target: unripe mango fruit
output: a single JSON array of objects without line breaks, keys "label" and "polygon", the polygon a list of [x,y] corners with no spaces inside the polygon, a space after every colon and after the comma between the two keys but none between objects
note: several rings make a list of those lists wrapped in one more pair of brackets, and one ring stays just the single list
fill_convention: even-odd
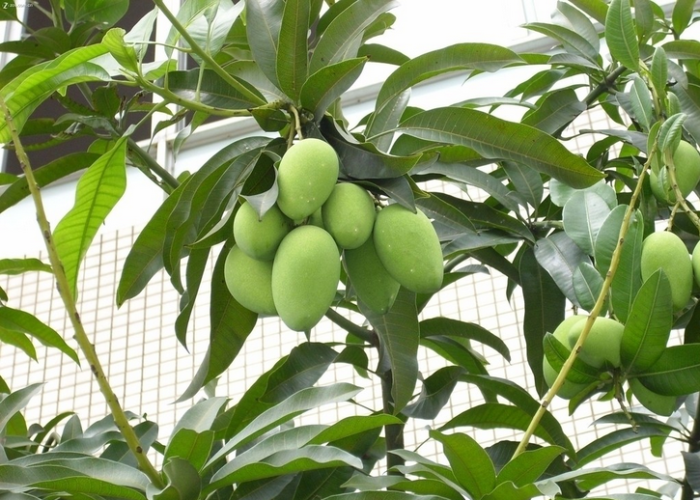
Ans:
[{"label": "unripe mango fruit", "polygon": [[[575,315],[567,318],[559,324],[553,333],[554,337],[565,346],[570,349],[569,340],[569,331],[573,326],[586,319],[586,316],[580,315]],[[569,380],[565,380],[562,386],[556,394],[563,399],[571,399],[587,387],[587,385],[573,382]],[[550,387],[554,384],[559,372],[553,368],[545,356],[543,359],[543,375],[546,383]]]},{"label": "unripe mango fruit", "polygon": [[382,263],[392,277],[408,290],[418,293],[434,293],[441,288],[443,277],[443,259],[441,246],[436,232],[427,216],[420,209],[415,213],[400,205],[394,204],[384,208],[377,214],[373,234],[376,251]]},{"label": "unripe mango fruit", "polygon": [[692,291],[693,271],[691,260],[686,247],[680,237],[669,231],[651,233],[643,242],[641,257],[641,273],[643,280],[647,280],[657,269],[662,269],[670,282],[673,307],[677,311],[685,307],[689,300]]},{"label": "unripe mango fruit", "polygon": [[283,322],[292,330],[307,331],[317,324],[331,305],[335,295],[340,275],[340,257],[335,241],[325,230],[311,225],[296,227],[284,238],[277,251],[272,268],[272,296],[278,313]]},{"label": "unripe mango fruit", "polygon": [[369,309],[378,314],[386,314],[392,306],[399,292],[400,285],[388,272],[377,255],[373,239],[371,236],[364,244],[355,249],[345,250],[343,255],[345,266],[350,282],[358,297]]},{"label": "unripe mango fruit", "polygon": [[224,274],[226,285],[234,299],[246,308],[259,314],[276,315],[277,313],[273,300],[271,284],[272,270],[272,262],[256,260],[248,256],[237,246],[233,246],[229,252],[224,265]]},{"label": "unripe mango fruit", "polygon": [[329,144],[321,140],[313,138],[307,138],[296,143],[284,154],[279,164],[277,181],[279,190],[277,203],[281,211],[292,220],[298,220],[306,218],[323,205],[331,193],[338,179],[339,167],[339,161],[336,153]]},{"label": "unripe mango fruit", "polygon": [[693,274],[695,278],[695,283],[700,287],[700,240],[695,246],[692,253],[691,257],[691,261],[693,270]]},{"label": "unripe mango fruit", "polygon": [[[684,198],[690,194],[697,185],[700,180],[700,154],[694,146],[682,139],[673,154],[673,162],[675,169],[675,175],[677,184],[680,191]],[[660,168],[657,173],[652,170],[650,178],[650,182],[653,193],[658,199],[667,203],[672,204],[676,202],[676,196],[671,184],[671,177],[666,169]]]},{"label": "unripe mango fruit", "polygon": [[367,191],[358,185],[351,183],[343,182],[336,185],[322,208],[323,225],[342,249],[355,249],[365,243],[372,233],[376,214],[373,199]]},{"label": "unripe mango fruit", "polygon": [[[620,346],[622,337],[624,330],[624,325],[612,319],[603,317],[597,317],[594,322],[588,335],[579,352],[578,356],[585,362],[594,367],[601,367],[606,361],[614,367],[618,367],[621,365],[620,354]],[[581,321],[572,326],[569,332],[569,342],[572,348],[578,340],[587,321]]]},{"label": "unripe mango fruit", "polygon": [[630,389],[637,400],[647,409],[658,415],[665,416],[669,416],[675,411],[677,404],[677,397],[661,395],[654,392],[645,387],[636,377],[629,380]]},{"label": "unripe mango fruit", "polygon": [[292,221],[283,214],[276,205],[272,206],[260,220],[255,210],[248,202],[244,202],[239,208],[233,223],[233,232],[236,244],[240,249],[250,257],[260,260],[272,260],[281,241],[293,227]]}]

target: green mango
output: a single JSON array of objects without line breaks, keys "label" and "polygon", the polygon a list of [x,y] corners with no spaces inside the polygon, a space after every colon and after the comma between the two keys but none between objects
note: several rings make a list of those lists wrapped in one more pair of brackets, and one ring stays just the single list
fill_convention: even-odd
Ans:
[{"label": "green mango", "polygon": [[251,258],[237,246],[233,246],[225,260],[224,273],[225,282],[232,296],[244,307],[259,314],[270,315],[276,315],[277,313],[273,299],[271,286],[272,268],[272,261],[262,261]]},{"label": "green mango", "polygon": [[658,415],[665,416],[670,416],[676,410],[677,404],[677,397],[661,395],[654,392],[645,387],[636,377],[628,380],[632,393],[642,406]]},{"label": "green mango", "polygon": [[443,259],[441,246],[436,232],[427,216],[417,208],[416,214],[397,203],[384,208],[377,214],[373,234],[376,251],[382,263],[392,277],[408,290],[418,293],[434,293],[440,289],[443,279]]},{"label": "green mango", "polygon": [[295,228],[284,238],[277,251],[272,267],[272,296],[278,313],[283,322],[291,329],[297,331],[308,331],[319,322],[333,302],[340,277],[340,256],[335,242],[327,231],[312,225],[306,225]]},{"label": "green mango", "polygon": [[277,203],[281,211],[292,220],[301,220],[311,215],[324,204],[330,195],[338,179],[339,167],[339,160],[333,148],[327,142],[313,138],[307,138],[296,143],[285,153],[279,163],[277,180],[278,188],[278,196]]},{"label": "green mango", "polygon": [[378,257],[372,236],[357,248],[344,251],[343,258],[346,270],[351,284],[357,295],[358,299],[374,312],[380,314],[386,314],[392,306],[399,292],[400,285],[388,272]]},{"label": "green mango", "polygon": [[362,245],[371,236],[376,214],[373,199],[367,191],[358,185],[351,183],[343,182],[336,185],[322,208],[323,225],[342,249],[355,249]]},{"label": "green mango", "polygon": [[[569,339],[569,331],[575,325],[585,320],[587,316],[579,315],[573,315],[562,321],[552,334],[559,341],[565,346],[570,348]],[[587,384],[583,384],[575,383],[567,379],[556,394],[563,399],[571,399],[587,387]],[[551,365],[545,355],[543,358],[543,374],[545,381],[550,388],[553,385],[559,373]]]},{"label": "green mango", "polygon": [[255,209],[246,201],[239,208],[234,218],[233,227],[234,238],[237,246],[250,257],[260,260],[272,260],[281,241],[293,227],[292,221],[281,212],[275,204],[259,219]]},{"label": "green mango", "polygon": [[672,299],[675,311],[683,309],[687,304],[691,296],[693,280],[693,268],[690,256],[686,247],[680,237],[669,231],[654,232],[645,238],[643,243],[641,255],[641,274],[644,281],[659,269],[663,270],[670,282]]},{"label": "green mango", "polygon": [[[673,154],[673,162],[675,169],[676,179],[678,187],[685,199],[695,188],[700,180],[700,154],[694,146],[682,139]],[[654,196],[659,200],[669,204],[673,204],[677,201],[674,189],[672,188],[671,177],[666,168],[659,168],[656,172],[653,168],[650,177],[650,183]]]},{"label": "green mango", "polygon": [[700,240],[695,246],[692,253],[691,258],[691,262],[693,270],[693,274],[695,279],[695,283],[700,287]]},{"label": "green mango", "polygon": [[[597,317],[578,355],[581,360],[595,367],[601,367],[607,362],[616,367],[621,366],[620,355],[620,347],[623,331],[624,333],[624,325],[612,319],[603,317]],[[571,327],[568,338],[571,348],[577,341],[581,334],[586,323],[585,321],[581,321]]]}]

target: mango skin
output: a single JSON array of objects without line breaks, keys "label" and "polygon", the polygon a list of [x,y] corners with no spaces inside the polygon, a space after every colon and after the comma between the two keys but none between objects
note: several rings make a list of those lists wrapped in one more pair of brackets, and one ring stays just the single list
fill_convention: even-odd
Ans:
[{"label": "mango skin", "polygon": [[[557,327],[553,333],[554,337],[567,347],[570,348],[569,339],[569,331],[573,326],[586,319],[586,316],[580,315],[575,315],[567,318]],[[564,383],[556,394],[563,399],[571,399],[587,387],[587,384],[578,384],[565,379]],[[550,387],[554,384],[559,372],[552,367],[545,356],[543,359],[543,375],[546,383]]]},{"label": "mango skin", "polygon": [[434,293],[440,289],[443,279],[443,259],[441,246],[436,232],[427,216],[420,210],[414,213],[400,205],[394,204],[384,208],[377,214],[373,232],[375,248],[382,263],[392,277],[408,290],[418,293]]},{"label": "mango skin", "polygon": [[692,253],[691,257],[691,261],[693,270],[693,274],[695,278],[695,283],[700,287],[700,240],[695,246]]},{"label": "mango skin", "polygon": [[292,220],[299,220],[308,217],[324,204],[330,195],[338,179],[339,167],[339,161],[336,153],[329,144],[321,140],[313,138],[307,138],[296,143],[285,153],[279,164],[277,181],[279,190],[277,203],[281,211]]},{"label": "mango skin", "polygon": [[319,322],[333,302],[340,277],[340,257],[335,241],[325,230],[311,225],[296,227],[284,239],[279,247],[273,263],[271,284],[273,300],[280,318],[291,329],[297,331],[308,331]]},{"label": "mango skin", "polygon": [[665,416],[669,416],[675,411],[677,404],[677,398],[674,396],[667,396],[658,394],[648,389],[637,379],[629,379],[629,385],[632,393],[642,406],[658,415]]},{"label": "mango skin", "polygon": [[276,315],[277,313],[273,300],[271,284],[272,270],[272,262],[256,260],[248,256],[237,246],[233,246],[229,252],[225,262],[224,271],[225,282],[232,296],[244,307],[259,314],[270,315]]},{"label": "mango skin", "polygon": [[283,214],[276,205],[272,206],[260,220],[255,210],[248,202],[244,202],[239,208],[233,223],[233,232],[236,245],[251,258],[262,260],[272,260],[281,241],[293,227],[292,221]]},{"label": "mango skin", "polygon": [[358,185],[344,182],[335,185],[334,189],[322,208],[323,225],[342,249],[354,249],[360,247],[372,234],[376,213],[373,200],[369,193]]},{"label": "mango skin", "polygon": [[386,314],[391,308],[399,292],[400,285],[388,272],[377,255],[373,239],[369,237],[359,248],[344,250],[343,257],[346,270],[353,288],[359,298],[369,309],[378,314]]},{"label": "mango skin", "polygon": [[647,280],[651,275],[659,269],[663,269],[670,283],[673,306],[676,312],[686,306],[691,296],[693,280],[693,267],[686,247],[682,240],[676,234],[666,231],[651,233],[643,242],[641,257],[641,273],[643,280]]},{"label": "mango skin", "polygon": [[[679,189],[684,198],[690,194],[700,181],[700,155],[694,146],[682,139],[673,154],[673,163],[675,167],[676,179]],[[676,203],[676,196],[671,184],[670,176],[666,169],[658,169],[658,172],[652,171],[650,178],[651,187],[654,194],[659,200],[671,204]]]},{"label": "mango skin", "polygon": [[[612,319],[603,317],[597,317],[586,339],[579,352],[579,357],[588,364],[595,367],[601,367],[606,361],[614,367],[618,367],[621,365],[620,354],[620,346],[622,337],[624,330],[624,325]],[[578,340],[582,332],[586,322],[584,321],[573,325],[569,332],[569,342],[572,347]]]}]

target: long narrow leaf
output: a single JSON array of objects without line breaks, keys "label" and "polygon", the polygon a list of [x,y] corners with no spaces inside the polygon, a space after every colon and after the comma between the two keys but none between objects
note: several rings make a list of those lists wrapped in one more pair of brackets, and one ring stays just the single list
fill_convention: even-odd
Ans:
[{"label": "long narrow leaf", "polygon": [[292,100],[297,101],[308,74],[308,48],[307,44],[310,9],[308,0],[286,0],[280,30],[276,63],[276,72],[280,87]]},{"label": "long narrow leaf", "polygon": [[6,329],[24,333],[29,335],[40,341],[43,345],[56,348],[67,355],[74,361],[79,364],[79,359],[77,354],[64,340],[57,332],[34,316],[24,311],[14,309],[7,307],[0,307],[0,326]]},{"label": "long narrow leaf", "polygon": [[639,48],[629,0],[611,0],[606,17],[605,28],[606,26],[605,34],[609,49],[613,57],[622,64],[632,70],[637,71],[639,68]]}]

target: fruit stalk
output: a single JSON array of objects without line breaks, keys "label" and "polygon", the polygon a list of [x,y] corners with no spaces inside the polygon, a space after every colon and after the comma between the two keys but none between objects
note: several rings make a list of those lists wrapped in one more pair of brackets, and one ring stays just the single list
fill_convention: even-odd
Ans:
[{"label": "fruit stalk", "polygon": [[578,339],[572,348],[570,354],[552,385],[540,402],[540,406],[531,421],[511,460],[515,458],[526,450],[528,444],[552,400],[564,383],[567,376],[596,319],[599,315],[604,305],[621,257],[622,244],[627,234],[637,201],[641,193],[644,180],[651,163],[652,158],[656,151],[657,145],[651,150],[639,176],[637,184],[631,198],[623,219],[617,243],[611,259],[611,263],[598,297],[594,306],[585,322],[583,329]]},{"label": "fruit stalk", "polygon": [[[668,165],[671,184],[673,187],[675,195],[677,200],[676,204],[681,206],[699,232],[700,232],[700,219],[697,215],[688,205],[677,183],[675,166],[673,156],[670,152],[666,152],[665,157],[666,164]],[[674,211],[675,213],[675,206]]]},{"label": "fruit stalk", "polygon": [[94,347],[90,341],[80,318],[74,298],[71,293],[63,265],[58,255],[44,207],[42,198],[27,155],[20,140],[18,131],[5,101],[0,96],[0,108],[4,114],[15,148],[16,154],[25,176],[37,213],[37,220],[45,242],[51,266],[57,283],[57,287],[75,332],[75,338],[86,359],[112,414],[115,423],[130,450],[135,457],[140,468],[159,489],[164,487],[161,477],[144,452],[138,438],[107,379]]}]

